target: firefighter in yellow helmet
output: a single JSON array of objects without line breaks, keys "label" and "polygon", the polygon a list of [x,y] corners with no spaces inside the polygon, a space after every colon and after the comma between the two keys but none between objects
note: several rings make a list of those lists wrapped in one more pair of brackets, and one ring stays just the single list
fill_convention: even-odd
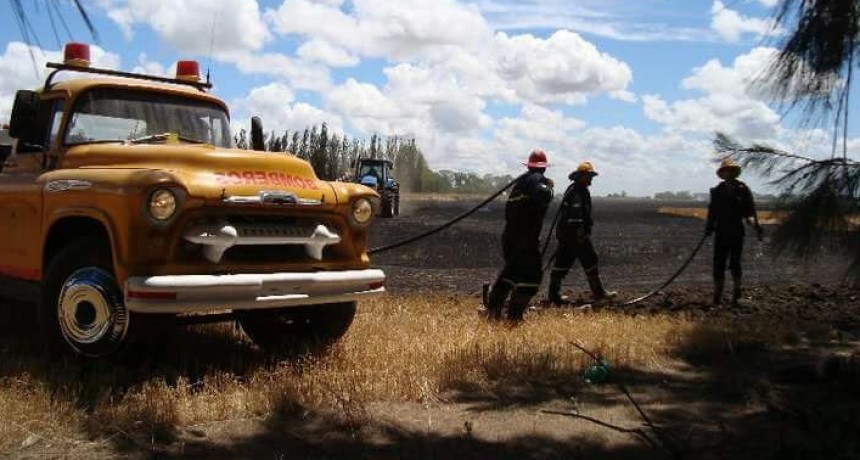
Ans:
[{"label": "firefighter in yellow helmet", "polygon": [[732,304],[737,304],[742,295],[742,276],[741,257],[745,233],[744,220],[749,224],[751,220],[761,239],[762,229],[757,218],[752,192],[746,184],[737,179],[741,172],[741,167],[728,157],[720,163],[717,173],[722,182],[710,190],[710,199],[706,227],[706,234],[715,233],[713,261],[713,275],[714,285],[713,302],[716,306],[722,303],[722,294],[725,283],[725,274],[727,258],[734,283],[732,297]]},{"label": "firefighter in yellow helmet", "polygon": [[563,304],[567,301],[561,294],[561,282],[578,258],[584,271],[595,301],[616,297],[616,292],[605,290],[598,269],[598,256],[594,248],[591,238],[593,224],[592,215],[592,201],[589,188],[594,177],[598,175],[590,162],[583,162],[568,176],[574,183],[567,191],[561,202],[556,232],[558,247],[549,285],[549,300],[556,304]]}]

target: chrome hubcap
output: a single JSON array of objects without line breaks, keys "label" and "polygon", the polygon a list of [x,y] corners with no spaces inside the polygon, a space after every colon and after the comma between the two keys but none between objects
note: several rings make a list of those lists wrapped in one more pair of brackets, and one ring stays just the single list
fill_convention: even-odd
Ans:
[{"label": "chrome hubcap", "polygon": [[58,319],[60,328],[66,340],[78,351],[83,352],[78,346],[96,343],[106,339],[123,339],[127,328],[127,316],[121,295],[117,295],[112,276],[102,269],[90,267],[77,270],[68,278],[61,291],[58,303]]}]

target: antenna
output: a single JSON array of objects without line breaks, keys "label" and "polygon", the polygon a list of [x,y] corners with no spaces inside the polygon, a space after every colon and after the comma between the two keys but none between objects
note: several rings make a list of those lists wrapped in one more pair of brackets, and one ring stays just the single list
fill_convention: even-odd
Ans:
[{"label": "antenna", "polygon": [[212,25],[210,33],[210,42],[209,53],[207,64],[206,79],[206,83],[210,83],[210,74],[213,52],[214,54],[214,46],[215,36],[214,32],[217,21],[219,10],[215,10],[213,17]]}]

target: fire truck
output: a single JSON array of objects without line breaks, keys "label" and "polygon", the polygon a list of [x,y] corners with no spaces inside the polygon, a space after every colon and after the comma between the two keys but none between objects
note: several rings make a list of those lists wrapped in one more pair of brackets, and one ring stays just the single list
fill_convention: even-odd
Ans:
[{"label": "fire truck", "polygon": [[338,340],[349,329],[359,300],[384,294],[385,273],[372,267],[367,251],[369,225],[380,200],[377,191],[359,184],[321,181],[307,162],[293,156],[236,149],[230,130],[230,114],[225,103],[208,92],[212,85],[200,79],[197,61],[178,61],[174,78],[92,68],[87,44],[70,43],[64,47],[64,62],[47,64],[52,71],[40,89],[16,92],[8,133],[16,142],[0,173],[0,293],[34,304],[44,340],[51,350],[96,358],[113,354],[139,339],[150,340],[163,329],[154,325],[236,320],[247,335],[263,349],[281,350],[311,344],[324,346]]}]

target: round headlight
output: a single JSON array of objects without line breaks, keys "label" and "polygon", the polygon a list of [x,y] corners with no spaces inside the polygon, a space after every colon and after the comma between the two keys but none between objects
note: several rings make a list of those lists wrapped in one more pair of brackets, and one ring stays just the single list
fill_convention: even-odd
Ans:
[{"label": "round headlight", "polygon": [[150,215],[155,219],[161,221],[166,220],[172,217],[176,211],[177,205],[177,201],[175,193],[171,190],[161,188],[163,189],[158,189],[151,193],[148,206]]},{"label": "round headlight", "polygon": [[360,198],[353,203],[352,210],[353,219],[359,224],[364,224],[368,223],[371,219],[373,214],[373,208],[370,201],[365,198]]}]

